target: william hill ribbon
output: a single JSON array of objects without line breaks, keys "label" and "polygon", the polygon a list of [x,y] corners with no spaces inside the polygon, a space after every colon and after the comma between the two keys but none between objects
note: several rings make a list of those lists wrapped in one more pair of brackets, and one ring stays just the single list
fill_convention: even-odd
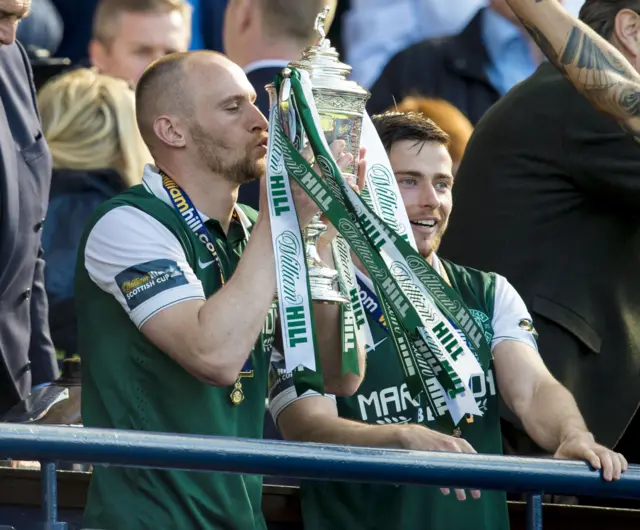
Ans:
[{"label": "william hill ribbon", "polygon": [[[490,358],[489,347],[479,326],[460,297],[416,250],[410,224],[384,150],[367,116],[364,122],[363,139],[367,140],[369,168],[365,193],[361,196],[349,186],[337,166],[323,133],[307,73],[292,68],[288,77],[279,76],[275,84],[277,93],[271,108],[267,180],[274,247],[276,256],[281,319],[286,340],[284,349],[287,371],[292,373],[298,394],[310,389],[323,393],[321,368],[313,331],[313,321],[303,243],[289,184],[289,178],[295,180],[311,197],[340,234],[333,244],[336,266],[341,275],[341,287],[351,300],[343,325],[343,339],[346,327],[356,325],[349,337],[355,345],[370,341],[370,331],[361,324],[366,321],[357,291],[354,272],[348,250],[358,257],[372,281],[405,374],[408,388],[414,398],[423,391],[430,405],[446,400],[447,408],[432,406],[433,411],[449,411],[454,426],[467,414],[481,415],[469,386],[472,376],[485,372],[477,358]],[[307,138],[322,174],[317,173],[299,152]]]}]

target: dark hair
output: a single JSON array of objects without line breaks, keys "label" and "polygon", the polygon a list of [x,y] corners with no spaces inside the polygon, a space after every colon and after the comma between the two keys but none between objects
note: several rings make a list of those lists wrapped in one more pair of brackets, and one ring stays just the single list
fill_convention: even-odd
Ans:
[{"label": "dark hair", "polygon": [[473,126],[463,113],[448,101],[437,98],[428,98],[416,95],[407,97],[395,107],[395,111],[400,112],[416,112],[425,116],[430,119],[448,135],[450,139],[449,146],[449,151],[453,160],[454,164],[459,164],[462,158],[469,140],[473,132]]},{"label": "dark hair", "polygon": [[391,150],[392,146],[397,142],[405,140],[414,141],[417,143],[436,142],[441,144],[448,148],[450,141],[450,137],[430,119],[426,118],[423,114],[415,112],[386,112],[372,117],[372,121],[377,132],[387,152]]},{"label": "dark hair", "polygon": [[629,9],[640,14],[640,0],[586,0],[579,13],[579,18],[601,36],[608,40],[612,37],[617,14],[624,9]]}]

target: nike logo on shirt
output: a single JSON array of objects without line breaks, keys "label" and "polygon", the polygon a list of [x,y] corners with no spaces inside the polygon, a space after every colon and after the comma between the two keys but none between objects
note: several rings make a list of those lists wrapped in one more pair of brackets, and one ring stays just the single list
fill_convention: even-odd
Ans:
[{"label": "nike logo on shirt", "polygon": [[199,258],[198,260],[198,264],[201,269],[205,269],[215,262],[212,260],[208,262],[202,262]]},{"label": "nike logo on shirt", "polygon": [[387,340],[388,337],[385,337],[380,341],[375,344],[366,350],[366,353],[368,353],[372,351],[375,351],[378,346],[386,340]]}]

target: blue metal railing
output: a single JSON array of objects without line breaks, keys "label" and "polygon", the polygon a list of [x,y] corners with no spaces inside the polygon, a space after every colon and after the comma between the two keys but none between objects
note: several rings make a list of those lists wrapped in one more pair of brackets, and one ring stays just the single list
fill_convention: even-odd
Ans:
[{"label": "blue metal railing", "polygon": [[43,481],[43,516],[48,530],[64,530],[64,524],[57,522],[55,475],[55,461],[155,468],[212,471],[346,481],[425,485],[471,489],[489,489],[527,493],[527,529],[534,530],[542,529],[541,493],[628,498],[640,498],[640,466],[631,466],[619,481],[607,483],[586,462],[457,453],[427,452],[351,447],[319,444],[213,437],[190,436],[87,428],[0,424],[0,455],[16,459],[41,461]]}]

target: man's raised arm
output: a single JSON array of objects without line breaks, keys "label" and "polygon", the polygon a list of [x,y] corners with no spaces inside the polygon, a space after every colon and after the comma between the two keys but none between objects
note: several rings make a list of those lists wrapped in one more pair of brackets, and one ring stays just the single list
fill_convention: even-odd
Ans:
[{"label": "man's raised arm", "polygon": [[[583,22],[573,17],[555,0],[506,0],[509,5],[547,57],[595,107],[616,119],[626,131],[633,135],[636,140],[640,142],[640,76],[630,63],[619,50]],[[629,9],[621,9],[616,18],[617,23],[633,25],[640,23],[638,14]]]}]

